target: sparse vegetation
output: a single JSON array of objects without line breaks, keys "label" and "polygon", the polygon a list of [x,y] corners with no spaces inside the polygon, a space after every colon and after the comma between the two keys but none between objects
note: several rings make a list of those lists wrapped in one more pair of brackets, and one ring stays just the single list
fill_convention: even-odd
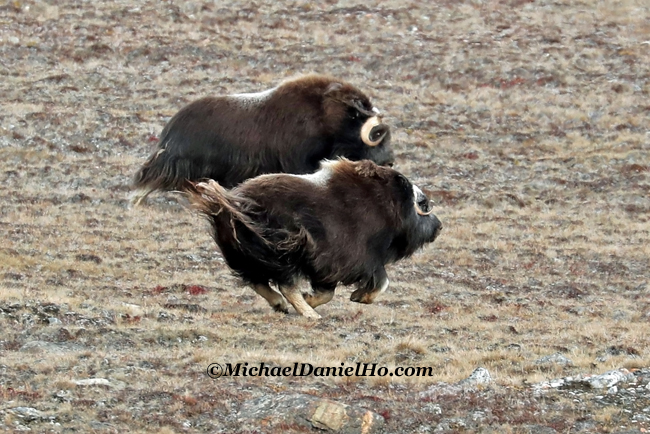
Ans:
[{"label": "sparse vegetation", "polygon": [[[124,2],[0,1],[0,180],[0,231],[0,424],[6,431],[28,427],[35,431],[300,432],[292,420],[279,427],[243,426],[235,414],[242,402],[268,393],[300,392],[368,408],[385,417],[387,432],[416,432],[426,426],[446,432],[613,432],[626,429],[650,429],[650,395],[569,391],[533,395],[530,385],[544,380],[621,368],[633,370],[650,367],[650,259],[650,7],[641,0],[600,1],[316,2]],[[434,199],[445,230],[433,245],[388,269],[391,287],[373,306],[350,303],[350,288],[340,288],[319,322],[271,312],[266,302],[231,276],[208,233],[207,225],[172,194],[153,196],[145,207],[128,207],[129,179],[150,152],[166,120],[186,103],[202,95],[263,90],[294,74],[311,71],[341,76],[370,94],[392,128],[398,168]],[[378,362],[379,366],[432,366],[435,374],[427,378],[249,377],[210,379],[205,372],[209,363],[263,362],[286,367],[298,361],[326,367]],[[436,386],[465,379],[478,365],[487,368],[495,382],[470,392]],[[572,364],[536,364],[537,359],[558,352]],[[79,385],[79,379],[106,378],[111,385]],[[13,411],[28,406],[40,413]]]}]

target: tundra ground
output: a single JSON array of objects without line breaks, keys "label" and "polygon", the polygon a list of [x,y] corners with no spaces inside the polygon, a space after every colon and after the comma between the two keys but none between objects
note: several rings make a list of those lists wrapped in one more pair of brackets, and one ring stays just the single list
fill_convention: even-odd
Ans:
[{"label": "tundra ground", "polygon": [[[243,424],[236,416],[243,401],[266,394],[301,392],[371,409],[385,417],[387,432],[449,431],[544,432],[603,432],[650,429],[650,400],[603,402],[559,392],[537,397],[529,385],[550,379],[627,367],[631,371],[650,366],[650,9],[646,1],[346,1],[102,2],[0,1],[0,229],[0,425],[5,429],[62,432],[274,432],[311,431],[288,420],[285,425]],[[164,123],[181,107],[199,96],[264,90],[297,73],[325,73],[344,78],[368,93],[393,129],[397,167],[432,198],[445,228],[437,241],[410,258],[388,268],[391,287],[370,307],[349,302],[350,288],[340,287],[333,302],[319,308],[320,322],[272,312],[265,301],[231,275],[202,221],[175,194],[153,195],[144,207],[129,207],[130,177],[153,149]],[[227,362],[289,366],[296,362],[331,367],[371,362],[386,367],[432,366],[431,377],[207,377],[207,365]],[[442,382],[457,383],[479,366],[488,369],[494,382],[481,390],[441,394],[423,400],[421,394]],[[558,353],[573,363],[535,363],[539,358]],[[106,379],[89,385],[83,379]]]}]

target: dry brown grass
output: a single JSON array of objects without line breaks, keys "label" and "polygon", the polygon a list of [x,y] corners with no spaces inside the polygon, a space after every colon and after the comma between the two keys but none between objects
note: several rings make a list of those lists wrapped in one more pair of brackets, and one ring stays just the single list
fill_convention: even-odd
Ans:
[{"label": "dry brown grass", "polygon": [[[579,373],[650,366],[650,309],[648,260],[650,256],[649,11],[644,1],[613,2],[382,2],[378,4],[346,2],[258,2],[255,8],[237,2],[168,4],[121,1],[89,5],[72,2],[0,2],[0,90],[0,229],[4,235],[0,253],[0,418],[8,428],[26,423],[6,409],[25,405],[56,416],[58,427],[118,431],[233,431],[237,424],[230,411],[255,393],[293,390],[365,405],[387,416],[388,429],[396,432],[441,422],[412,395],[435,383],[460,381],[481,365],[491,372],[499,392],[491,399],[445,397],[443,413],[488,407],[500,432],[523,432],[537,423],[566,433],[585,412],[571,402],[532,401],[522,385]],[[128,208],[129,178],[149,153],[165,121],[186,102],[202,95],[261,90],[293,74],[314,71],[342,76],[368,92],[393,126],[398,168],[430,194],[445,228],[436,243],[388,270],[392,287],[372,306],[349,303],[349,288],[340,288],[333,302],[318,309],[325,319],[319,322],[272,313],[264,301],[232,277],[209,237],[206,224],[170,195],[153,197],[144,208]],[[209,363],[263,362],[283,366],[302,361],[327,367],[363,362],[389,366],[432,366],[431,378],[208,378],[204,372]],[[617,406],[590,409],[598,432],[635,424]],[[539,366],[534,360],[558,352],[574,361],[570,366]],[[106,377],[113,386],[77,386],[74,380]],[[188,294],[190,284],[207,288],[207,293]],[[625,349],[608,356],[610,346]]]}]

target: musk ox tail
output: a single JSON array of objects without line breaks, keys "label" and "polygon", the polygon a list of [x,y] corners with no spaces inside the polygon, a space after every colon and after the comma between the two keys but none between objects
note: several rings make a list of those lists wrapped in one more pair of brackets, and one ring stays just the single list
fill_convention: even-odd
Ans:
[{"label": "musk ox tail", "polygon": [[[217,237],[221,238],[225,237],[239,244],[237,226],[241,226],[253,235],[257,237],[266,244],[266,240],[261,232],[246,214],[242,211],[242,207],[246,208],[250,208],[250,200],[239,197],[229,191],[213,180],[206,180],[208,181],[195,183],[191,182],[187,182],[184,190],[187,194],[192,207],[207,217],[211,223],[213,228],[215,240],[219,241]],[[230,228],[231,237],[223,233],[224,225]]]},{"label": "musk ox tail", "polygon": [[195,183],[189,182],[186,191],[188,195],[190,203],[194,209],[208,216],[214,216],[219,215],[223,212],[248,223],[249,219],[238,209],[236,205],[241,199],[227,190],[214,180],[206,180],[208,181]]},{"label": "musk ox tail", "polygon": [[205,182],[189,183],[185,191],[192,207],[206,216],[212,228],[212,235],[230,267],[243,278],[252,282],[259,278],[263,282],[271,280],[277,283],[290,282],[299,270],[299,264],[303,261],[307,246],[313,245],[313,239],[306,229],[299,225],[292,227],[272,227],[264,222],[270,217],[252,199],[240,196],[226,189],[212,179]]},{"label": "musk ox tail", "polygon": [[151,193],[156,190],[169,191],[182,191],[188,188],[189,184],[188,179],[195,179],[190,161],[173,156],[167,149],[163,148],[152,154],[135,175],[133,181],[133,186],[135,190],[131,197],[131,201],[134,205],[138,205]]}]

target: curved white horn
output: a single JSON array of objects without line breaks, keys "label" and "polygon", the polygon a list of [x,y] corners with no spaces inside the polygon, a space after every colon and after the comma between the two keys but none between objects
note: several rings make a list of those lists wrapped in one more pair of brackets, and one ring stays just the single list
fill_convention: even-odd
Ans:
[{"label": "curved white horn", "polygon": [[364,143],[369,146],[376,146],[382,141],[383,137],[376,141],[370,141],[370,133],[374,127],[380,125],[380,121],[377,116],[373,116],[366,121],[363,125],[361,129],[361,138]]},{"label": "curved white horn", "polygon": [[418,202],[414,202],[414,206],[417,214],[422,216],[426,216],[431,214],[433,213],[433,209],[427,212],[422,211],[417,203]]}]

